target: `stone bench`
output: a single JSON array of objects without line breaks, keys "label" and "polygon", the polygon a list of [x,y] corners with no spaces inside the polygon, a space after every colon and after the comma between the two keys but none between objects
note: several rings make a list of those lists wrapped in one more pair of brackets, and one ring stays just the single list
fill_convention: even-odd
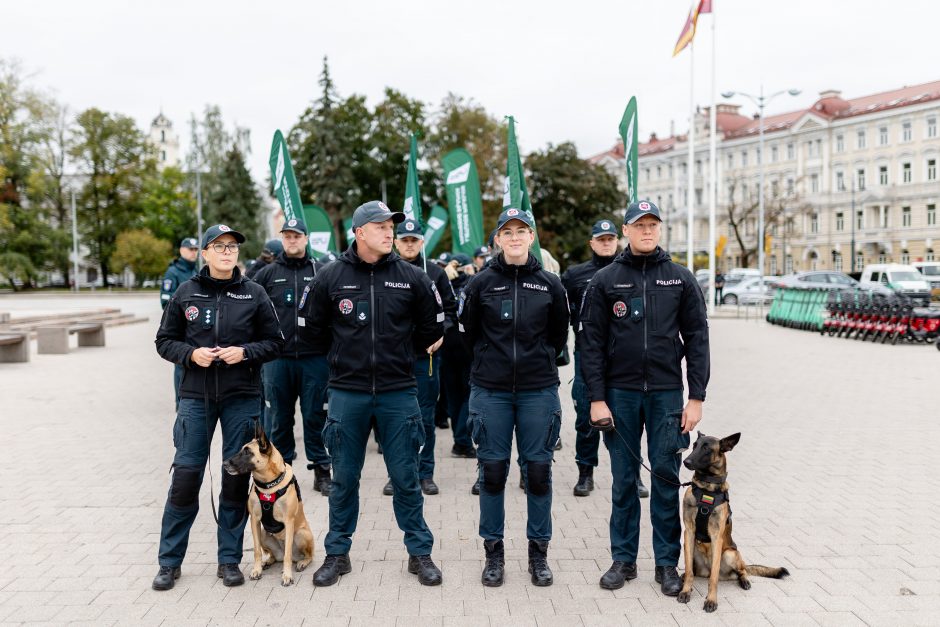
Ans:
[{"label": "stone bench", "polygon": [[10,363],[17,362],[25,362],[29,361],[30,352],[29,335],[25,333],[0,333],[0,362]]},{"label": "stone bench", "polygon": [[78,347],[93,346],[105,346],[104,324],[100,322],[93,323],[82,323],[67,325],[50,325],[37,328],[38,354],[67,354],[69,350],[69,335],[78,334]]}]

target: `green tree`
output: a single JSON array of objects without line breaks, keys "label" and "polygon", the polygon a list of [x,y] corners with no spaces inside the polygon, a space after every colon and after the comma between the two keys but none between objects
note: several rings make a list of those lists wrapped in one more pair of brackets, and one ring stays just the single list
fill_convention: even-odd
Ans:
[{"label": "green tree", "polygon": [[[407,167],[410,149],[410,137],[413,132],[419,135],[419,145],[423,145],[424,140],[429,134],[426,124],[424,103],[409,98],[395,89],[386,87],[384,100],[376,105],[372,114],[372,127],[368,140],[371,153],[371,158],[362,170],[359,178],[364,200],[382,198],[382,185],[384,181],[388,205],[394,208],[403,207]],[[433,194],[428,196],[422,184],[423,204],[427,214],[430,206],[429,200],[434,198]],[[435,188],[428,186],[428,192]]]},{"label": "green tree", "polygon": [[135,281],[159,276],[164,272],[173,253],[173,248],[168,241],[156,237],[148,229],[135,229],[122,232],[116,237],[115,248],[110,260],[111,266],[115,271],[122,271],[127,267],[135,274]]},{"label": "green tree", "polygon": [[209,197],[210,213],[207,214],[207,224],[224,223],[244,234],[247,240],[239,257],[244,261],[259,254],[264,242],[261,228],[263,207],[262,200],[248,169],[241,151],[234,143],[221,166],[219,184]]},{"label": "green tree", "polygon": [[91,258],[99,264],[104,285],[109,285],[110,259],[114,252],[117,235],[140,216],[139,198],[145,179],[154,172],[155,163],[150,155],[143,135],[136,127],[133,120],[125,115],[108,113],[92,107],[78,115],[76,141],[70,152],[86,180],[80,195],[78,218],[83,241],[89,248]]},{"label": "green tree", "polygon": [[190,146],[186,159],[189,172],[189,187],[195,198],[196,189],[194,172],[199,172],[203,207],[204,225],[212,224],[208,217],[217,213],[212,205],[212,199],[218,197],[220,188],[223,183],[222,174],[231,146],[236,145],[243,156],[250,154],[249,130],[236,125],[231,132],[227,130],[220,109],[217,105],[206,105],[202,117],[198,119],[192,115],[190,122]]},{"label": "green tree", "polygon": [[179,168],[167,167],[144,180],[140,201],[140,207],[142,212],[140,224],[158,238],[170,242],[174,248],[182,238],[202,235],[196,233],[197,228],[196,211],[196,200],[192,191],[187,187],[187,176]]},{"label": "green tree", "polygon": [[615,211],[622,208],[622,194],[618,189],[616,179],[603,167],[579,158],[574,144],[568,142],[555,146],[549,145],[544,151],[531,153],[525,160],[528,187],[538,227],[541,247],[548,249],[564,266],[586,260],[591,253],[586,243],[590,237],[590,226],[598,220],[613,217]]}]

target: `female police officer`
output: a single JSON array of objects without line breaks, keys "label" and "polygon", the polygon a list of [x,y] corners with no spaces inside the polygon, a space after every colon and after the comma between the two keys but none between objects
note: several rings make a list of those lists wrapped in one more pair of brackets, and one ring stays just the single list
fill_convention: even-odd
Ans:
[{"label": "female police officer", "polygon": [[470,381],[469,422],[478,450],[480,481],[480,531],[487,557],[481,581],[486,586],[500,586],[503,582],[504,491],[510,464],[513,430],[517,437],[521,469],[527,486],[528,512],[527,528],[529,564],[533,585],[548,586],[554,580],[547,563],[547,549],[551,534],[551,467],[553,450],[559,436],[561,413],[558,391],[559,381],[555,358],[567,341],[569,313],[565,290],[557,277],[543,270],[540,262],[528,250],[534,240],[533,221],[526,212],[510,207],[498,217],[496,242],[502,252],[469,282],[459,301],[458,316],[463,334],[473,353]]},{"label": "female police officer", "polygon": [[[160,567],[151,587],[163,591],[173,587],[186,551],[190,531],[198,510],[199,491],[210,450],[210,440],[217,421],[221,423],[223,459],[233,455],[254,436],[254,424],[261,412],[260,364],[277,357],[284,344],[275,311],[264,288],[242,276],[237,266],[239,244],[246,240],[243,235],[222,224],[207,228],[202,240],[202,255],[206,265],[200,273],[180,286],[167,305],[156,338],[157,351],[164,359],[185,366],[179,392],[178,416],[172,432],[175,449],[172,479],[163,515],[158,557]],[[226,586],[240,586],[245,580],[238,567],[242,554],[249,475],[234,476],[223,472],[218,518],[218,575]]]}]

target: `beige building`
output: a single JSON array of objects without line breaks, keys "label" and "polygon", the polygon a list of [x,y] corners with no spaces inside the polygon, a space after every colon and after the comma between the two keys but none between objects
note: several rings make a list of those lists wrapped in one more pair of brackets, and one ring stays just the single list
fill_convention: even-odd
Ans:
[{"label": "beige building", "polygon": [[[940,81],[846,100],[835,90],[823,92],[810,108],[764,118],[766,253],[764,273],[775,274],[814,269],[851,270],[851,249],[854,236],[857,272],[867,263],[940,260],[940,230],[936,211],[940,201],[940,128]],[[756,267],[758,182],[759,178],[758,119],[741,115],[738,105],[719,104],[717,114],[718,141],[717,178],[718,182],[717,235],[724,243],[718,265],[723,271],[743,264],[741,241],[753,252],[747,266]],[[654,135],[639,147],[639,194],[656,202],[668,217],[663,247],[683,257],[686,252],[688,146],[686,136],[673,133],[663,140]],[[694,211],[694,255],[708,254],[708,169],[709,113],[706,108],[695,115],[696,130]],[[625,184],[623,146],[618,144],[613,150],[589,158],[608,167]],[[732,218],[739,225],[736,231],[731,225]]]},{"label": "beige building", "polygon": [[161,111],[151,124],[148,139],[154,149],[158,168],[162,170],[166,166],[179,167],[180,163],[180,155],[179,136],[174,132],[172,123]]}]

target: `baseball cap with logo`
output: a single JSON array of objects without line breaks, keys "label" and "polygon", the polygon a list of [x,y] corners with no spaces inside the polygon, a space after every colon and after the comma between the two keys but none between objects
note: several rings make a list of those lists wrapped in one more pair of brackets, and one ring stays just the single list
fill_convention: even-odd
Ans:
[{"label": "baseball cap with logo", "polygon": [[611,220],[600,220],[593,225],[592,230],[592,239],[595,238],[606,235],[612,235],[616,237],[620,235],[614,224]]},{"label": "baseball cap with logo", "polygon": [[298,219],[291,219],[286,221],[282,227],[281,232],[292,231],[306,236],[308,232],[305,224],[302,220]]},{"label": "baseball cap with logo", "polygon": [[356,208],[352,220],[352,229],[363,227],[366,223],[379,223],[391,220],[396,224],[400,223],[406,219],[405,213],[399,212],[392,212],[384,202],[380,201],[370,201]]},{"label": "baseball cap with logo", "polygon": [[179,248],[186,248],[197,249],[199,248],[199,244],[196,238],[191,237],[187,237],[182,239],[180,243]]},{"label": "baseball cap with logo", "polygon": [[474,257],[485,257],[491,254],[491,249],[487,246],[481,246],[476,248],[474,252]]},{"label": "baseball cap with logo", "polygon": [[630,203],[625,211],[624,220],[624,224],[632,224],[645,215],[650,215],[656,218],[657,220],[662,221],[659,208],[654,204],[646,199],[642,201]]},{"label": "baseball cap with logo", "polygon": [[424,238],[423,230],[419,222],[413,219],[407,218],[398,224],[396,230],[396,235],[398,238],[407,237],[412,237],[423,240]]},{"label": "baseball cap with logo", "polygon": [[243,243],[246,239],[242,233],[238,232],[223,224],[219,224],[208,227],[204,232],[202,240],[202,249],[206,249],[214,240],[226,234],[234,236],[237,243]]},{"label": "baseball cap with logo", "polygon": [[268,254],[272,256],[276,256],[280,254],[284,251],[283,244],[280,239],[273,239],[266,241],[261,252],[264,254]]},{"label": "baseball cap with logo", "polygon": [[518,220],[530,228],[534,229],[534,225],[531,219],[527,213],[520,209],[510,207],[502,212],[499,216],[497,222],[497,230],[501,229],[507,223],[512,220]]}]

